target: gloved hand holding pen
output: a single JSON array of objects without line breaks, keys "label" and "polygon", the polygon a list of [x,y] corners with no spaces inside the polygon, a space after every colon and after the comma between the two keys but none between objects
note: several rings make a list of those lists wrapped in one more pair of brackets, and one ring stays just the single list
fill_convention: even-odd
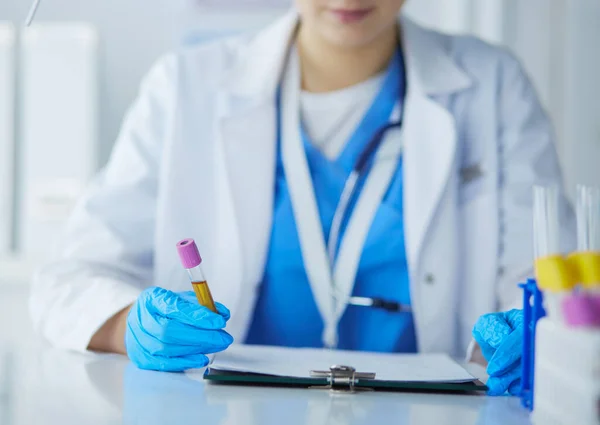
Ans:
[{"label": "gloved hand holding pen", "polygon": [[234,340],[224,329],[231,313],[223,304],[216,303],[218,313],[214,313],[206,307],[200,305],[192,291],[177,293],[161,288],[149,288],[143,292],[133,305],[127,316],[127,327],[125,337],[125,343],[127,354],[133,363],[140,368],[154,370],[175,372],[193,368],[201,368],[207,365],[209,361],[206,355],[225,350]]},{"label": "gloved hand holding pen", "polygon": [[490,395],[501,395],[508,392],[513,395],[519,395],[521,384],[521,360],[523,340],[524,324],[523,311],[515,309],[507,312],[486,314],[480,317],[473,329],[473,337],[480,347],[483,355],[488,362],[487,371],[489,378],[487,382]]}]

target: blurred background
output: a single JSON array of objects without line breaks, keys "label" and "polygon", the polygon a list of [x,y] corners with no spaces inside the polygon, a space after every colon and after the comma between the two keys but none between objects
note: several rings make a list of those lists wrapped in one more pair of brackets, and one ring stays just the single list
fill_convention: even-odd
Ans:
[{"label": "blurred background", "polygon": [[[171,49],[245,31],[256,31],[290,8],[290,0],[42,0],[34,26],[24,31],[23,22],[30,6],[29,0],[0,0],[0,324],[0,344],[26,344],[32,337],[28,322],[26,302],[31,270],[53,251],[52,245],[75,201],[91,177],[107,160],[126,109],[135,96],[140,79],[158,57]],[[473,34],[511,49],[524,63],[554,123],[567,185],[572,195],[576,183],[600,184],[600,74],[600,1],[594,0],[408,0],[406,13],[425,25],[450,32]]]}]

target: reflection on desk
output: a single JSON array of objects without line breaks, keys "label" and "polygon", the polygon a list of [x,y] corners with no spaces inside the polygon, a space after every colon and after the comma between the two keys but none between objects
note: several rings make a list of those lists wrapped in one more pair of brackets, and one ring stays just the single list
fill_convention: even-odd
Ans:
[{"label": "reflection on desk", "polygon": [[370,392],[357,394],[333,394],[323,390],[317,390],[227,386],[208,384],[202,380],[202,371],[191,371],[185,374],[175,374],[144,371],[135,368],[124,357],[111,355],[79,355],[46,348],[39,348],[23,353],[13,353],[12,378],[0,372],[0,384],[8,385],[8,396],[0,407],[2,423],[10,425],[49,424],[135,424],[152,425],[177,424],[262,425],[379,424],[388,423],[398,425],[426,424],[449,425],[523,425],[530,424],[527,412],[520,407],[518,399],[510,397],[489,398],[485,396]]}]

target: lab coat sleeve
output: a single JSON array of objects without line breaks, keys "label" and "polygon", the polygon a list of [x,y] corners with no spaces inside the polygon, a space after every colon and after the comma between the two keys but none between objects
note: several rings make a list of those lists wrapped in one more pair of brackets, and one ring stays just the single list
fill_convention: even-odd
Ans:
[{"label": "lab coat sleeve", "polygon": [[533,276],[533,186],[538,184],[543,185],[556,185],[561,191],[559,213],[561,228],[561,248],[565,252],[573,249],[575,244],[575,217],[571,206],[565,195],[552,126],[527,75],[518,61],[506,52],[501,67],[501,77],[499,81],[499,98],[500,182],[500,264],[497,291],[497,308],[502,311],[514,308],[522,308],[522,294],[517,284]]},{"label": "lab coat sleeve", "polygon": [[167,56],[159,61],[144,79],[137,98],[127,113],[123,126],[108,164],[94,180],[78,204],[69,220],[55,260],[35,272],[30,301],[30,311],[34,326],[39,333],[53,344],[62,348],[85,351],[93,334],[113,315],[134,302],[141,291],[153,282],[153,247],[157,194],[157,185],[162,145],[172,116],[175,81],[175,56]]}]

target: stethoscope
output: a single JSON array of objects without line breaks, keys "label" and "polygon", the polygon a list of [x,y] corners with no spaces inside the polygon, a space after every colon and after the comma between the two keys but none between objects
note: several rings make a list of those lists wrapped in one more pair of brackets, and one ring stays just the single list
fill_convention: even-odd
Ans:
[{"label": "stethoscope", "polygon": [[[369,168],[369,160],[375,155],[389,130],[401,128],[403,124],[404,112],[404,94],[402,93],[399,100],[402,106],[399,118],[389,123],[378,130],[361,153],[352,171],[346,180],[337,206],[334,215],[330,232],[327,243],[327,248],[330,264],[334,264],[338,244],[340,241],[340,233],[342,224],[348,213],[350,203],[357,193],[357,185],[360,178],[368,172]],[[347,301],[347,305],[382,309],[389,312],[398,313],[408,313],[412,312],[411,306],[394,301],[381,298],[377,298],[350,296]],[[334,300],[338,298],[335,288],[331,288],[331,295]],[[406,83],[405,72],[403,72],[404,83],[403,86],[406,92]]]}]

